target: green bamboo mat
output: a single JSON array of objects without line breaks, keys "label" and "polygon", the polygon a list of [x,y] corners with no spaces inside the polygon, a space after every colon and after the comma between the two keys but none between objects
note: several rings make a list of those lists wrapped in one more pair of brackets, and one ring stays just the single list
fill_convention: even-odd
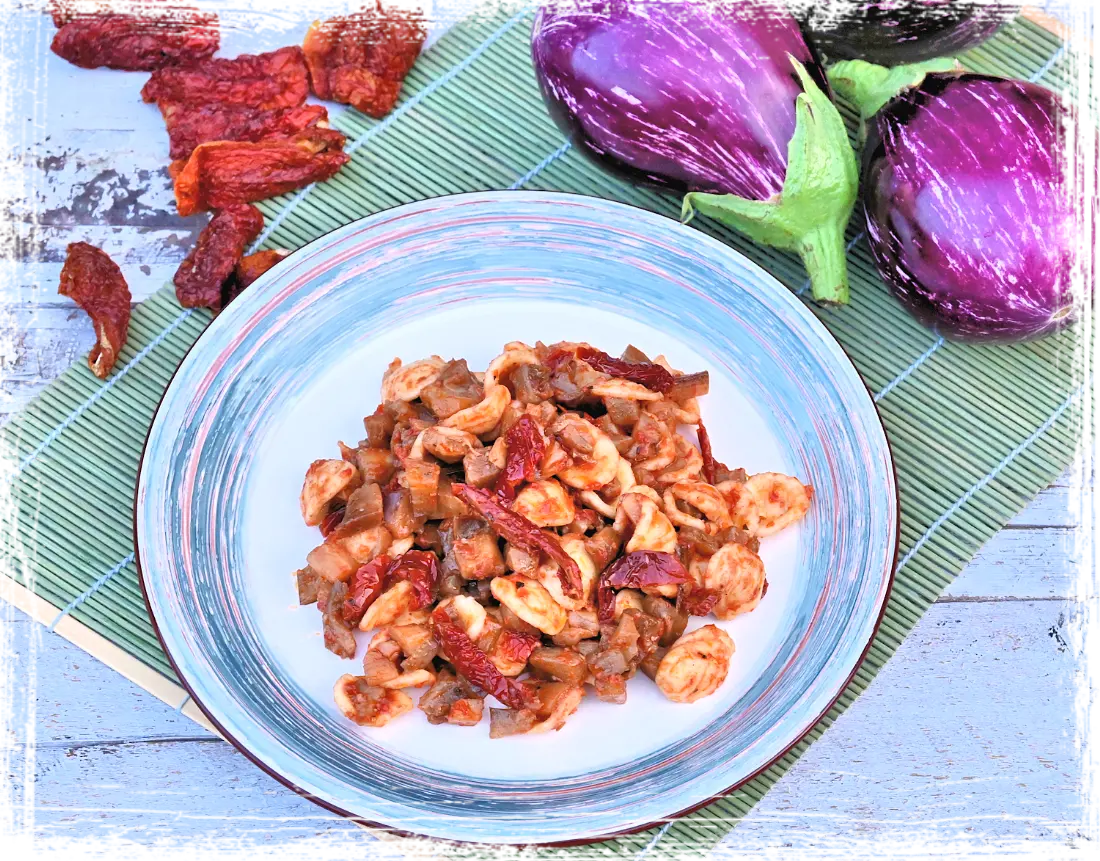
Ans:
[{"label": "green bamboo mat", "polygon": [[[870,262],[858,213],[849,232],[852,305],[838,310],[811,308],[848,351],[878,403],[893,447],[901,495],[901,560],[885,617],[868,657],[837,704],[801,744],[749,784],[689,816],[646,832],[582,849],[544,850],[547,854],[614,856],[699,854],[724,836],[868,684],[931,603],[981,546],[1070,462],[1080,428],[1081,369],[1076,360],[1081,332],[1071,331],[1037,343],[989,349],[945,343],[914,322],[887,293]],[[21,584],[168,678],[174,678],[152,629],[137,581],[132,548],[132,496],[142,444],[162,392],[182,357],[210,319],[205,311],[182,311],[169,285],[136,309],[119,368],[105,385],[93,377],[81,360],[0,432],[0,447],[17,466],[13,481],[14,519],[4,531],[0,549],[16,562]],[[353,219],[414,200],[451,193],[518,187],[577,192],[623,201],[676,217],[679,201],[620,182],[580,158],[545,116],[527,53],[532,13],[503,13],[466,21],[449,31],[412,70],[400,108],[380,123],[348,110],[333,121],[349,135],[352,162],[328,183],[261,204],[269,224],[260,242],[266,247],[296,248]],[[1073,73],[1072,60],[1054,35],[1021,18],[964,59],[975,70],[1036,80],[1055,89],[1067,86]],[[692,224],[740,250],[801,295],[806,289],[805,275],[794,257],[759,247],[702,218]]]}]

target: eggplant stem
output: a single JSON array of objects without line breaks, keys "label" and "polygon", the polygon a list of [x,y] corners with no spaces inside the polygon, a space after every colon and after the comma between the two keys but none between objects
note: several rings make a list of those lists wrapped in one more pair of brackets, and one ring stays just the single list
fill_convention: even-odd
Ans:
[{"label": "eggplant stem", "polygon": [[850,295],[846,258],[846,248],[843,229],[834,223],[824,225],[803,235],[798,244],[797,249],[809,275],[813,299],[817,302],[827,304],[848,304]]},{"label": "eggplant stem", "polygon": [[815,300],[842,305],[848,301],[849,293],[843,235],[857,198],[858,166],[843,121],[834,105],[797,60],[790,59],[805,91],[795,99],[796,129],[788,146],[787,169],[781,194],[765,202],[731,195],[691,192],[683,199],[682,220],[687,223],[697,211],[737,229],[758,243],[800,253],[811,276]]}]

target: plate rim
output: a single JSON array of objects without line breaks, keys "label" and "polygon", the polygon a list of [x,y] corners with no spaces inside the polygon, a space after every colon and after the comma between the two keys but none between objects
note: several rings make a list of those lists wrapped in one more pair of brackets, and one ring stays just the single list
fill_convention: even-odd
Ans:
[{"label": "plate rim", "polygon": [[[853,667],[820,712],[798,730],[792,741],[759,768],[718,793],[660,819],[598,836],[520,844],[537,847],[562,848],[601,843],[672,823],[736,791],[775,765],[807,737],[839,700],[864,663],[880,629],[897,575],[901,536],[900,522],[901,510],[896,461],[885,423],[871,390],[848,353],[831,331],[775,276],[735,248],[697,229],[690,234],[704,244],[713,244],[734,255],[778,285],[793,304],[850,365],[881,428],[889,463],[894,511],[893,552],[889,554],[883,595],[867,640]],[[139,498],[152,431],[180,370],[209,332],[218,315],[214,316],[181,357],[159,397],[142,445],[135,482],[131,517],[137,580],[154,632],[178,681],[192,701],[222,737],[254,765],[299,796],[364,828],[384,831],[388,836],[436,841],[457,846],[504,845],[440,837],[407,830],[358,815],[311,793],[254,754],[247,745],[228,731],[206,705],[181,670],[164,637],[147,588],[138,529]],[[638,212],[677,223],[675,219],[642,207],[576,192],[519,190],[493,190],[430,196],[380,210],[329,230],[293,251],[253,283],[263,284],[288,260],[328,240],[334,233],[434,201],[455,200],[472,201],[529,198],[532,202],[571,198]]]}]

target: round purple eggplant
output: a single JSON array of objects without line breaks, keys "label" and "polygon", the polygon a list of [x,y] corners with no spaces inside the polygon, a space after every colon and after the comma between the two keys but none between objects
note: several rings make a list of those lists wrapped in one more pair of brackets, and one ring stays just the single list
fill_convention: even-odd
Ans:
[{"label": "round purple eggplant", "polygon": [[1075,319],[1071,277],[1075,256],[1075,208],[1064,177],[1064,147],[1059,130],[1067,120],[1066,108],[1055,94],[1034,84],[977,74],[944,71],[914,76],[914,83],[887,101],[880,85],[893,72],[858,61],[839,63],[829,71],[835,89],[858,103],[868,123],[863,162],[863,191],[868,239],[878,271],[894,293],[918,319],[946,338],[979,342],[1016,342],[1052,333]]},{"label": "round purple eggplant", "polygon": [[867,3],[848,0],[813,0],[805,17],[811,41],[831,58],[862,59],[878,64],[890,66],[955,54],[975,46],[989,38],[1005,23],[1019,12],[1021,3],[983,2],[976,0],[871,0]]},{"label": "round purple eggplant", "polygon": [[841,119],[828,94],[828,84],[821,67],[789,12],[773,3],[751,0],[724,4],[641,2],[630,0],[583,0],[579,3],[544,7],[536,18],[532,38],[532,58],[543,96],[556,123],[582,153],[627,179],[684,193],[683,220],[699,212],[739,229],[758,242],[801,253],[810,274],[816,300],[841,304],[849,299],[843,233],[856,199],[858,167]]}]

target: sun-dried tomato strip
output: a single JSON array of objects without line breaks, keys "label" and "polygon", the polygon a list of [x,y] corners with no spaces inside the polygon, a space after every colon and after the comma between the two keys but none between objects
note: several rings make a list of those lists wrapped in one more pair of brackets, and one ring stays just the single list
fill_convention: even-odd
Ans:
[{"label": "sun-dried tomato strip", "polygon": [[263,214],[251,205],[236,205],[227,207],[216,213],[201,233],[195,246],[181,264],[174,278],[177,297],[183,307],[207,307],[219,311],[225,300],[223,289],[232,275],[246,248],[262,231],[264,224]]},{"label": "sun-dried tomato strip", "polygon": [[437,556],[432,552],[424,550],[410,550],[393,560],[384,577],[388,586],[393,582],[405,580],[413,586],[414,602],[410,609],[416,610],[431,605],[436,599],[440,573]]},{"label": "sun-dried tomato strip", "polygon": [[497,480],[496,491],[504,499],[509,501],[515,498],[515,488],[524,481],[531,481],[535,479],[546,449],[546,440],[537,422],[528,415],[523,415],[515,422],[505,435],[505,441],[507,453],[505,466]]},{"label": "sun-dried tomato strip", "polygon": [[541,637],[537,634],[515,631],[505,628],[500,634],[496,644],[496,650],[512,661],[519,663],[526,662],[535,648],[541,644]]},{"label": "sun-dried tomato strip", "polygon": [[348,104],[373,118],[381,118],[390,112],[399,98],[403,81],[418,57],[427,33],[422,13],[376,5],[374,8],[314,23],[307,33],[303,45],[313,91],[318,97]]},{"label": "sun-dried tomato strip", "polygon": [[88,314],[92,321],[97,341],[88,356],[88,366],[99,379],[106,379],[126,341],[130,312],[131,293],[119,267],[101,250],[87,243],[79,242],[68,245],[66,259],[60,275],[59,293],[70,298]]},{"label": "sun-dried tomato strip", "polygon": [[326,538],[339,526],[344,516],[345,509],[342,507],[331,512],[327,515],[319,526],[322,536]]},{"label": "sun-dried tomato strip", "polygon": [[444,656],[463,677],[486,693],[492,695],[509,707],[519,709],[537,707],[536,697],[529,689],[515,680],[505,677],[459,626],[452,621],[445,609],[437,608],[431,616],[435,635]]},{"label": "sun-dried tomato strip", "polygon": [[631,588],[643,589],[661,585],[679,585],[689,580],[687,571],[675,555],[663,552],[643,550],[629,553],[616,560],[604,571],[599,581],[597,592],[598,615],[601,623],[608,624],[614,621],[615,594],[612,589]]},{"label": "sun-dried tomato strip", "polygon": [[714,458],[709,437],[701,418],[697,426],[697,431],[699,446],[703,461],[703,476],[708,483],[714,485],[716,481],[717,464]]},{"label": "sun-dried tomato strip", "polygon": [[390,557],[381,556],[360,567],[354,575],[350,592],[341,609],[341,614],[344,622],[353,626],[358,625],[368,608],[382,593],[386,574],[393,561]]},{"label": "sun-dried tomato strip", "polygon": [[667,370],[658,364],[640,362],[634,363],[614,358],[604,352],[582,345],[575,350],[576,357],[590,365],[595,370],[642,385],[654,391],[664,393],[673,387],[676,378]]},{"label": "sun-dried tomato strip", "polygon": [[212,141],[259,141],[267,138],[292,136],[327,119],[328,113],[324,106],[311,104],[267,110],[246,105],[200,104],[164,102],[161,106],[169,136],[170,145],[169,156],[174,160],[187,159],[197,146]]},{"label": "sun-dried tomato strip", "polygon": [[481,517],[486,520],[497,534],[512,544],[532,554],[543,553],[557,563],[563,592],[567,597],[578,598],[582,596],[583,586],[579,568],[557,540],[544,533],[528,519],[508,509],[491,492],[456,482],[452,487],[453,493]]},{"label": "sun-dried tomato strip", "polygon": [[288,46],[272,52],[256,55],[241,55],[233,59],[213,58],[186,68],[165,68],[154,73],[142,89],[142,99],[148,103],[156,103],[163,108],[169,103],[242,105],[265,110],[303,105],[309,92],[308,72],[302,50],[297,46]]},{"label": "sun-dried tomato strip", "polygon": [[51,51],[74,65],[84,68],[106,68],[134,71],[152,71],[169,66],[193,64],[208,59],[217,51],[220,40],[217,15],[188,6],[164,6],[152,4],[123,13],[106,11],[85,13],[55,11],[54,20],[59,29],[52,42]]},{"label": "sun-dried tomato strip", "polygon": [[205,143],[195,148],[186,162],[174,162],[170,168],[179,215],[186,216],[202,210],[223,208],[233,204],[250,203],[276,196],[330,178],[351,159],[342,150],[346,137],[336,130],[314,126],[288,138],[247,141],[218,141]]}]

